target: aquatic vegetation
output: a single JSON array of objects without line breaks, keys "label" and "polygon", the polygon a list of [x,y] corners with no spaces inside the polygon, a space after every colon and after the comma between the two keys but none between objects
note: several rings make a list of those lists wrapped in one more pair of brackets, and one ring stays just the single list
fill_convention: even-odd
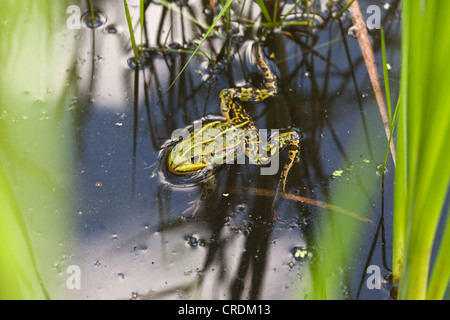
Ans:
[{"label": "aquatic vegetation", "polygon": [[[0,4],[3,78],[0,99],[0,212],[0,274],[1,298],[49,298],[64,295],[121,298],[274,298],[329,299],[388,298],[390,266],[400,299],[442,299],[448,289],[450,233],[448,214],[449,151],[447,147],[450,108],[446,94],[450,71],[447,62],[450,34],[444,16],[450,5],[443,2],[403,1],[403,58],[400,100],[397,93],[399,58],[399,1],[393,1],[383,10],[383,30],[368,31],[374,56],[385,81],[375,98],[349,10],[356,2],[366,8],[366,1],[149,1],[107,2],[113,12],[97,7],[105,4],[91,0],[82,3],[81,30],[57,29],[65,22],[51,14],[56,9],[44,1],[25,1],[19,11],[10,0]],[[245,45],[252,40],[263,44],[268,60],[279,66],[280,93],[271,98],[242,103],[259,128],[300,128],[303,133],[300,165],[291,167],[277,210],[271,210],[279,175],[262,177],[250,164],[226,166],[217,177],[217,187],[195,217],[181,214],[201,191],[195,182],[183,191],[174,189],[150,169],[164,143],[174,131],[208,115],[220,113],[220,93],[222,89],[259,86],[254,57],[245,54]],[[66,279],[71,264],[83,267],[83,291],[67,291]],[[391,199],[395,172],[394,243],[392,265],[389,252],[390,230],[386,232],[384,222],[391,226]],[[385,94],[388,131],[384,125],[377,107],[380,93]],[[372,292],[366,281],[373,269],[381,274],[375,281],[382,289]],[[396,163],[390,155],[392,140],[397,148]]]},{"label": "aquatic vegetation", "polygon": [[[448,199],[448,189],[450,178],[450,169],[448,141],[450,124],[450,101],[447,90],[450,84],[450,69],[446,59],[450,53],[450,29],[445,12],[450,11],[450,3],[446,1],[403,1],[403,39],[401,93],[401,101],[399,105],[397,146],[398,160],[396,168],[395,189],[393,267],[394,282],[399,282],[398,299],[423,299],[427,298],[442,299],[448,286],[450,271],[448,263],[449,250],[448,241],[450,233],[445,204]],[[445,227],[444,235],[439,244],[437,230],[440,223]]]}]

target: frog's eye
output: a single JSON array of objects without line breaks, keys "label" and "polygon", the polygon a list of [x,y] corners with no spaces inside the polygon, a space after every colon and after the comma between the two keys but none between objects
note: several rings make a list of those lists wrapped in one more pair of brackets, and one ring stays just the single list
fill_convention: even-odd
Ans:
[{"label": "frog's eye", "polygon": [[199,155],[197,154],[193,154],[195,155],[191,156],[191,163],[198,163],[199,161]]}]

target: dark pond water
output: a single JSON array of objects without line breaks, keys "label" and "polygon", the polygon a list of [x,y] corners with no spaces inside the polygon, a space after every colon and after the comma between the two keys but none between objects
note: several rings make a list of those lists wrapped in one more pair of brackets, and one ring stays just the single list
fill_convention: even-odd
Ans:
[{"label": "dark pond water", "polygon": [[[205,54],[196,56],[173,86],[168,88],[191,55],[185,51],[201,40],[200,29],[188,16],[206,24],[211,22],[216,11],[201,1],[174,2],[174,6],[185,12],[184,16],[159,4],[151,3],[146,9],[146,26],[143,38],[149,51],[141,70],[130,69],[130,59],[133,55],[122,1],[95,1],[95,8],[103,13],[104,21],[95,30],[84,26],[76,35],[78,42],[75,77],[71,85],[80,88],[72,106],[73,128],[76,139],[74,165],[70,170],[76,184],[70,241],[73,248],[68,263],[78,265],[82,271],[82,289],[67,292],[68,297],[87,299],[298,299],[318,297],[312,293],[323,275],[321,264],[329,258],[334,267],[329,276],[337,281],[337,297],[347,299],[389,299],[389,286],[384,284],[378,289],[368,289],[366,269],[370,265],[379,266],[383,278],[390,272],[393,165],[390,157],[384,183],[376,167],[383,162],[387,143],[377,105],[358,42],[348,31],[352,24],[347,13],[340,20],[328,19],[331,13],[318,7],[317,27],[312,30],[301,26],[277,28],[263,36],[263,47],[280,71],[280,94],[263,102],[245,105],[259,128],[273,129],[295,127],[302,131],[301,160],[289,173],[286,190],[290,194],[335,205],[372,220],[371,224],[346,216],[343,221],[333,223],[343,215],[297,199],[282,199],[276,210],[272,211],[272,197],[263,194],[262,189],[272,193],[280,175],[262,176],[258,165],[228,165],[217,172],[217,188],[195,216],[183,212],[201,192],[201,186],[175,188],[160,178],[155,166],[161,146],[171,137],[172,132],[208,115],[219,115],[219,93],[223,89],[259,82],[246,68],[245,44],[262,36],[264,29],[249,26],[260,15],[256,5],[242,13],[247,25],[231,21],[232,42],[225,23],[202,47]],[[389,7],[382,1],[359,1],[365,18],[370,16],[366,10],[369,5],[378,5],[386,36],[392,98],[396,102],[400,64],[400,23],[398,1],[391,1]],[[330,253],[318,234],[335,235],[342,234],[341,254]],[[138,1],[129,1],[137,42],[141,36]],[[380,75],[381,70],[380,30],[374,29],[370,33]],[[233,3],[234,15],[239,16],[241,4]],[[87,1],[79,1],[83,12],[88,12]],[[298,13],[289,17],[294,21],[305,17]],[[334,230],[333,226],[349,225],[349,229]],[[298,249],[307,251],[305,258],[298,257]],[[161,51],[162,47],[181,50]]]}]

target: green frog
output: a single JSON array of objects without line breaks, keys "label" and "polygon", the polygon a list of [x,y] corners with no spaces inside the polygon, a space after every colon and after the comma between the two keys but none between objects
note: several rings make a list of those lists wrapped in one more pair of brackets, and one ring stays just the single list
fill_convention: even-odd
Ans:
[{"label": "green frog", "polygon": [[280,191],[285,193],[285,186],[288,174],[293,164],[299,161],[300,135],[294,130],[286,131],[262,140],[260,134],[248,112],[244,108],[240,102],[259,102],[274,96],[278,93],[278,81],[277,76],[264,54],[260,44],[255,42],[251,47],[257,71],[262,77],[263,88],[249,87],[243,87],[223,89],[220,93],[220,109],[223,117],[217,118],[207,117],[182,131],[183,140],[173,140],[163,146],[162,157],[160,154],[160,161],[165,166],[171,177],[177,179],[185,185],[192,185],[200,183],[205,183],[202,194],[183,213],[192,210],[193,217],[206,199],[207,200],[214,189],[215,183],[214,175],[216,170],[227,163],[232,163],[236,159],[244,155],[249,159],[251,164],[265,165],[273,156],[277,156],[284,148],[289,147],[288,158],[282,169],[274,200],[278,198]]}]

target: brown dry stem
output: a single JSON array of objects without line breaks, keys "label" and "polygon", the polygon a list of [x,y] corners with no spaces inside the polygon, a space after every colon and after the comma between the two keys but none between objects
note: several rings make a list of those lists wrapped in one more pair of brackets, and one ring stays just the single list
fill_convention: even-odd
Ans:
[{"label": "brown dry stem", "polygon": [[[368,33],[366,26],[358,1],[356,0],[348,8],[353,23],[357,29],[357,37],[363,56],[372,86],[374,91],[380,114],[388,141],[391,135],[390,122],[384,98],[380,79]],[[396,162],[396,153],[394,139],[391,139],[390,146],[390,150],[392,155],[394,166]],[[348,4],[352,0],[347,0]]]}]

